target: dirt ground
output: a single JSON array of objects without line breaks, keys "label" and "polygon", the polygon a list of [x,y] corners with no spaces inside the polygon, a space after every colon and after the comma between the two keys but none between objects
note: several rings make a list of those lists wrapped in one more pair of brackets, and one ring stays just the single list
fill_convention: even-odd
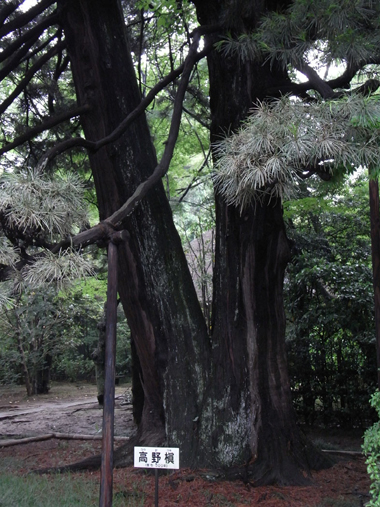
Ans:
[{"label": "dirt ground", "polygon": [[[96,386],[82,382],[80,383],[53,383],[49,393],[28,398],[23,387],[9,386],[0,386],[0,438],[30,437],[43,434],[54,433],[97,435],[101,434],[102,424],[102,411],[98,404],[96,397],[97,393]],[[115,386],[115,436],[129,436],[133,430],[133,424],[130,387],[126,386]]]},{"label": "dirt ground", "polygon": [[[49,394],[27,399],[23,388],[0,387],[0,459],[12,457],[20,464],[18,473],[24,474],[32,470],[71,463],[100,452],[101,440],[69,440],[56,438],[8,447],[1,447],[2,443],[10,439],[56,433],[90,435],[98,435],[102,425],[102,411],[97,407],[96,386],[80,383],[76,384],[53,384]],[[169,473],[160,472],[159,493],[159,507],[172,507],[184,504],[189,507],[218,506],[240,507],[250,505],[265,507],[351,507],[364,505],[368,500],[369,481],[363,457],[359,454],[337,455],[337,463],[328,470],[312,473],[310,487],[258,487],[238,481],[232,482],[221,481],[212,473],[205,470],[196,472],[185,469],[176,470]],[[149,506],[154,505],[154,476],[144,470],[131,468],[114,470],[114,495],[126,498],[145,498],[144,505]],[[310,437],[322,448],[350,451],[360,451],[361,431],[344,432],[338,429],[318,430],[309,430]],[[128,436],[133,432],[133,425],[130,398],[130,389],[126,386],[116,386],[115,436]],[[99,472],[81,472],[82,476],[97,481],[101,480]],[[122,442],[115,442],[116,448]]]}]

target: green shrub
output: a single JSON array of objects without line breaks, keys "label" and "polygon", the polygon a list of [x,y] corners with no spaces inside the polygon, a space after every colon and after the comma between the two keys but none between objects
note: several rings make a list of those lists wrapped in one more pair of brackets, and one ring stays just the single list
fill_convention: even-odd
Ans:
[{"label": "green shrub", "polygon": [[[364,438],[363,451],[366,456],[367,471],[371,479],[370,493],[372,498],[367,505],[369,507],[380,507],[380,421],[378,421],[364,433]],[[373,395],[371,399],[371,404],[378,414],[380,419],[380,392],[377,390]]]}]

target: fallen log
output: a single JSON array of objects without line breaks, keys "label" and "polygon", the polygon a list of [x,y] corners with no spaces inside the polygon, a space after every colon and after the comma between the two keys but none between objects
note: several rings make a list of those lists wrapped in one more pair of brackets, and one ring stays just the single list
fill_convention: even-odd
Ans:
[{"label": "fallen log", "polygon": [[[0,447],[6,447],[23,444],[27,444],[33,442],[42,441],[55,438],[57,439],[74,440],[102,440],[102,435],[85,435],[77,434],[55,433],[51,433],[32,437],[22,438],[18,439],[0,440]],[[124,441],[129,440],[129,437],[115,436],[114,439],[116,441]]]}]

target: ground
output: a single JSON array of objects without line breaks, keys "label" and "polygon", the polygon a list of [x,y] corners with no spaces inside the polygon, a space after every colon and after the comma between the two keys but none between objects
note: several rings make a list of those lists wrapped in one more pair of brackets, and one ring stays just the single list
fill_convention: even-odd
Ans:
[{"label": "ground", "polygon": [[[27,399],[22,388],[0,387],[0,459],[11,457],[19,462],[18,474],[23,474],[35,469],[71,463],[100,452],[101,440],[66,440],[66,434],[97,436],[101,427],[102,412],[97,406],[95,386],[82,383],[73,384],[53,384],[49,394]],[[183,505],[190,507],[215,506],[242,507],[248,505],[257,505],[261,507],[351,507],[364,505],[368,500],[369,481],[363,457],[359,454],[330,454],[338,460],[331,469],[312,473],[310,487],[258,487],[238,481],[232,482],[220,481],[214,473],[205,470],[196,472],[184,469],[168,473],[160,472],[159,485],[159,507]],[[145,506],[154,505],[154,476],[144,470],[131,468],[114,470],[114,495],[127,498],[138,497],[145,493]],[[338,428],[326,430],[313,428],[307,431],[320,448],[360,452],[362,430],[346,432]],[[126,386],[116,386],[115,436],[129,436],[133,430],[130,400],[130,389]],[[7,440],[53,433],[59,437],[7,447],[1,447]],[[81,476],[99,481],[99,472],[83,472]],[[115,446],[122,445],[117,440]]]}]

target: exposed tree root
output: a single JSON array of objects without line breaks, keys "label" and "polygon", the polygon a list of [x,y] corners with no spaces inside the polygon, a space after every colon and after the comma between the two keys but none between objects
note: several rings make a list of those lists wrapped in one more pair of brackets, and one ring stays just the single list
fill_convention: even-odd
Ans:
[{"label": "exposed tree root", "polygon": [[[205,472],[205,477],[211,476],[213,480],[240,480],[252,486],[256,486],[276,484],[281,486],[290,485],[304,486],[311,484],[311,477],[310,470],[319,470],[331,467],[335,462],[325,454],[332,453],[350,455],[360,455],[360,452],[348,451],[319,451],[309,443],[306,450],[307,462],[305,467],[297,466],[295,461],[289,459],[287,463],[282,465],[278,464],[272,467],[268,467],[268,461],[258,461],[237,467],[233,467],[226,470],[216,468]],[[156,440],[159,436],[156,432],[152,432],[143,439],[137,433],[114,451],[114,468],[120,468],[133,465],[134,446],[139,445],[163,445]],[[36,474],[73,472],[83,470],[96,470],[100,468],[101,462],[101,455],[96,455],[77,462],[59,467],[39,469],[32,472]],[[46,440],[48,438],[54,438],[54,434],[30,439],[24,439],[24,441]],[[90,436],[90,439],[102,438]],[[119,437],[119,439],[127,439],[127,437]],[[60,438],[65,438],[65,434],[57,434],[64,435]]]},{"label": "exposed tree root", "polygon": [[59,473],[74,472],[84,470],[99,470],[101,463],[101,454],[92,456],[81,461],[67,465],[59,467],[52,467],[34,470],[30,473],[39,475],[48,474]]}]

